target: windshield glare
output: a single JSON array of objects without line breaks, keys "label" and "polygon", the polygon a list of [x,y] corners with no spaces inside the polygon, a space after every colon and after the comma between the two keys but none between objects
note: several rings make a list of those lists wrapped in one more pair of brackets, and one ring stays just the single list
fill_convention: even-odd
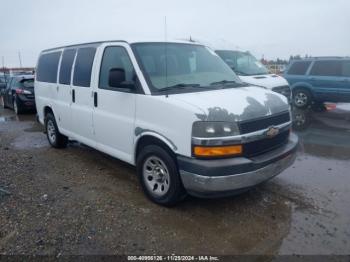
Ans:
[{"label": "windshield glare", "polygon": [[252,55],[248,52],[230,51],[220,50],[215,52],[239,75],[255,75],[268,74],[268,71],[266,67]]},{"label": "windshield glare", "polygon": [[133,45],[133,49],[145,76],[152,91],[160,91],[165,88],[170,87],[180,87],[189,90],[194,88],[199,89],[203,87],[222,88],[222,85],[210,85],[213,83],[223,81],[235,82],[239,84],[243,83],[222,60],[219,56],[205,46],[189,44],[171,43],[139,43]]}]

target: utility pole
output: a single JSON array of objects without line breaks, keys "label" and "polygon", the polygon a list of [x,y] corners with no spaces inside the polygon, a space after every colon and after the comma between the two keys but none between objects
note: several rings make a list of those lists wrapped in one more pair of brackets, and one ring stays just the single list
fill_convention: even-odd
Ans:
[{"label": "utility pole", "polygon": [[4,56],[2,56],[2,61],[3,73],[5,76],[5,60]]},{"label": "utility pole", "polygon": [[21,54],[19,50],[18,54],[19,58],[20,68],[22,68],[22,63]]}]

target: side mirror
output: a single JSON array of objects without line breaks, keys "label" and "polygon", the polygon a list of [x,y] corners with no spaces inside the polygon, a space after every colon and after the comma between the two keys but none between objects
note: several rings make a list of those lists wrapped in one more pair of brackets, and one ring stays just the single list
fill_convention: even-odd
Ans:
[{"label": "side mirror", "polygon": [[133,81],[126,81],[126,77],[125,70],[122,68],[111,68],[109,72],[109,86],[112,87],[120,88],[131,89],[135,87],[135,85]]}]

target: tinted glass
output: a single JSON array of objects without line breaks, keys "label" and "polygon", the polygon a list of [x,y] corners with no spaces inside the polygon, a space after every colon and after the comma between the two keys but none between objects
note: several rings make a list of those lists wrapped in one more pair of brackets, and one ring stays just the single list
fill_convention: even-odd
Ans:
[{"label": "tinted glass", "polygon": [[59,83],[62,84],[69,85],[70,83],[71,78],[72,66],[76,52],[76,50],[74,49],[64,50],[62,57],[61,66],[60,65]]},{"label": "tinted glass", "polygon": [[342,76],[349,77],[350,77],[350,61],[343,61],[342,68]]},{"label": "tinted glass", "polygon": [[34,79],[27,79],[20,81],[19,86],[20,86],[26,89],[33,89],[34,87]]},{"label": "tinted glass", "polygon": [[311,61],[298,61],[293,63],[288,71],[288,74],[295,75],[305,75],[311,63]]},{"label": "tinted glass", "polygon": [[89,47],[87,48],[80,48],[78,51],[76,60],[75,65],[73,80],[73,84],[76,86],[90,87],[91,77],[92,67],[94,59],[96,49],[94,48]]},{"label": "tinted glass", "polygon": [[37,80],[43,82],[56,83],[57,79],[57,75],[58,65],[61,53],[62,52],[53,52],[55,53],[43,54],[39,59],[39,61],[37,71]]},{"label": "tinted glass", "polygon": [[116,87],[109,87],[109,73],[110,69],[115,68],[120,68],[125,70],[125,81],[129,82],[134,81],[134,77],[135,73],[132,63],[128,55],[126,50],[122,47],[107,47],[104,52],[100,73],[99,88],[108,89],[112,89]]},{"label": "tinted glass", "polygon": [[326,61],[316,61],[313,66],[310,72],[310,75],[321,76],[341,76],[341,61],[336,61],[328,60]]}]

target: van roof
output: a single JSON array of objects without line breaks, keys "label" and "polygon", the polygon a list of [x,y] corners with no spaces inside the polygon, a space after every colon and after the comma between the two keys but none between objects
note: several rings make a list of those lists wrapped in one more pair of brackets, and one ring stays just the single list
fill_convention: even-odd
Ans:
[{"label": "van roof", "polygon": [[157,39],[149,39],[147,40],[109,40],[90,42],[82,43],[69,45],[61,46],[53,48],[43,50],[42,52],[44,52],[53,51],[57,49],[61,49],[75,47],[87,46],[94,45],[99,45],[105,43],[119,43],[121,42],[130,44],[139,43],[150,43],[155,42],[164,43],[162,42],[171,43],[180,43],[191,44],[204,45],[198,42],[182,40],[167,40],[161,39],[163,40]]},{"label": "van roof", "polygon": [[316,60],[327,60],[332,59],[337,60],[350,59],[350,57],[348,56],[340,57],[342,56],[318,56],[316,57],[311,57],[296,59],[292,59],[292,61],[299,61]]}]

